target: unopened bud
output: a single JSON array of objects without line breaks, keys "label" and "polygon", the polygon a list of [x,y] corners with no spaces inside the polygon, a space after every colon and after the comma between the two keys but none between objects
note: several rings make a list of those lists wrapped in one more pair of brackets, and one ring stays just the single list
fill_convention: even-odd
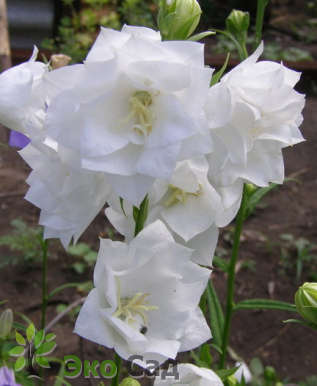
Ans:
[{"label": "unopened bud", "polygon": [[66,66],[70,63],[71,59],[72,58],[68,56],[63,54],[55,54],[51,56],[51,63],[52,69],[57,69]]},{"label": "unopened bud", "polygon": [[317,325],[317,283],[309,283],[307,282],[302,285],[297,291],[295,295],[295,302],[297,310],[302,317],[309,322]]},{"label": "unopened bud", "polygon": [[229,32],[235,36],[242,34],[247,32],[249,27],[250,21],[250,16],[248,12],[244,12],[239,10],[232,10],[226,20],[226,27]]},{"label": "unopened bud", "polygon": [[168,40],[185,40],[192,35],[199,23],[202,10],[197,0],[161,0],[160,9],[158,17],[158,25],[163,39]]},{"label": "unopened bud", "polygon": [[136,380],[130,377],[128,378],[124,378],[120,384],[119,386],[141,386],[140,383]]},{"label": "unopened bud", "polygon": [[13,322],[13,313],[11,309],[5,309],[7,310],[3,311],[0,317],[0,338],[4,339],[7,338],[11,331]]}]

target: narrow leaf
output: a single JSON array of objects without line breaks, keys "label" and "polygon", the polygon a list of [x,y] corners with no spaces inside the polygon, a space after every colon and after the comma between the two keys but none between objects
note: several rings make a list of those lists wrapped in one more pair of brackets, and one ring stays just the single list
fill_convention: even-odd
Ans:
[{"label": "narrow leaf", "polygon": [[77,288],[81,283],[77,283],[73,282],[71,283],[67,283],[60,286],[51,291],[48,297],[51,298],[58,293],[68,288],[75,287]]},{"label": "narrow leaf", "polygon": [[245,300],[240,302],[235,305],[234,310],[247,309],[274,309],[293,312],[296,312],[296,306],[293,304],[281,301],[266,299],[251,299],[249,300]]},{"label": "narrow leaf", "polygon": [[200,360],[205,363],[206,363],[208,368],[211,368],[212,363],[213,359],[211,354],[210,352],[210,348],[209,344],[205,343],[200,347],[199,356]]},{"label": "narrow leaf", "polygon": [[124,201],[122,197],[120,197],[120,206],[123,213],[126,218],[127,216],[124,209]]},{"label": "narrow leaf", "polygon": [[220,70],[215,73],[212,77],[211,81],[210,86],[212,86],[219,82],[225,71],[228,65],[229,60],[230,56],[230,53],[228,53],[226,57],[226,59],[223,65]]},{"label": "narrow leaf", "polygon": [[222,346],[222,338],[224,322],[223,312],[217,295],[212,283],[209,281],[207,288],[207,299],[209,311],[211,328],[215,344],[220,347]]},{"label": "narrow leaf", "polygon": [[235,373],[239,367],[235,367],[231,369],[227,369],[215,370],[216,374],[220,377],[222,381],[225,381],[226,379],[227,378]]},{"label": "narrow leaf", "polygon": [[278,186],[278,184],[272,183],[269,186],[256,189],[253,194],[249,197],[247,205],[246,214],[245,218],[247,218],[253,213],[257,206],[261,201],[264,197],[267,194]]},{"label": "narrow leaf", "polygon": [[214,31],[206,31],[193,35],[186,40],[194,41],[198,41],[202,39],[211,35],[215,35],[217,33]]}]

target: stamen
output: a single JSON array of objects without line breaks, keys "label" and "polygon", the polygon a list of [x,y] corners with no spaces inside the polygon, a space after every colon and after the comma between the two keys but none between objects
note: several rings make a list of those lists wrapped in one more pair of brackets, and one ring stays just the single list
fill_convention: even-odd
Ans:
[{"label": "stamen", "polygon": [[121,298],[121,292],[120,281],[118,277],[116,277],[117,289],[117,310],[113,314],[113,316],[119,318],[125,322],[131,325],[137,324],[138,326],[141,322],[136,318],[138,317],[142,319],[142,324],[146,327],[148,323],[148,319],[147,314],[150,311],[157,310],[159,307],[150,305],[146,298],[151,295],[147,293],[138,292],[131,298]]},{"label": "stamen", "polygon": [[129,118],[134,118],[136,122],[133,128],[136,132],[142,135],[148,135],[152,132],[153,120],[154,120],[153,113],[150,107],[153,103],[152,96],[149,92],[145,91],[136,91],[130,99],[129,101],[130,105],[130,111]]},{"label": "stamen", "polygon": [[184,204],[185,203],[188,196],[192,196],[197,197],[202,194],[202,187],[200,183],[197,192],[187,192],[173,185],[169,185],[169,188],[168,195],[164,203],[165,208],[166,207],[170,207],[176,204],[180,203]]}]

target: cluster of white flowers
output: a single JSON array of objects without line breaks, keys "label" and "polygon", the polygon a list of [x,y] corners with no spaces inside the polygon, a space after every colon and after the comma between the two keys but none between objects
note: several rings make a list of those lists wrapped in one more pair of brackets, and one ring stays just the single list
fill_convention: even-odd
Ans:
[{"label": "cluster of white flowers", "polygon": [[[178,352],[193,349],[211,338],[210,330],[198,305],[209,278],[213,255],[218,237],[218,229],[232,221],[239,209],[244,183],[250,182],[258,186],[266,186],[271,182],[282,183],[284,175],[282,148],[304,140],[298,128],[301,123],[304,97],[293,89],[300,75],[280,64],[258,60],[263,49],[262,44],[255,53],[223,77],[219,83],[210,87],[213,70],[204,64],[204,44],[190,41],[162,41],[160,33],[143,27],[124,26],[121,32],[103,28],[83,64],[71,65],[54,70],[47,65],[36,61],[36,51],[28,62],[0,74],[0,121],[10,128],[24,133],[32,142],[19,153],[33,170],[27,181],[30,186],[26,198],[41,209],[40,224],[45,227],[45,238],[58,237],[66,248],[71,240],[77,240],[103,206],[107,203],[106,215],[118,232],[125,236],[125,243],[102,239],[94,276],[94,286],[78,316],[75,332],[88,339],[114,349],[124,359],[136,354],[145,358],[138,363],[145,367],[147,358],[162,363],[168,358],[175,358]],[[143,229],[135,236],[136,209],[147,196],[147,216]],[[204,384],[220,384],[213,374],[201,374],[209,379]]]}]

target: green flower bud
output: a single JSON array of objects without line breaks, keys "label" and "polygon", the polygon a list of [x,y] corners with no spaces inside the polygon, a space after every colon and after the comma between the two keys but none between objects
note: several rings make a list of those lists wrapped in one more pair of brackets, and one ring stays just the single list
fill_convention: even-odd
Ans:
[{"label": "green flower bud", "polygon": [[163,40],[185,40],[192,35],[199,23],[201,14],[202,12],[199,3],[195,0],[161,0],[160,9],[158,17],[158,24]]},{"label": "green flower bud", "polygon": [[317,325],[317,283],[310,283],[306,282],[297,291],[295,295],[295,302],[298,313],[307,321]]},{"label": "green flower bud", "polygon": [[122,379],[124,380],[121,382],[119,386],[141,386],[139,382],[138,381],[134,379],[129,377],[129,378]]},{"label": "green flower bud", "polygon": [[242,34],[246,34],[248,30],[250,22],[250,16],[248,12],[244,12],[239,10],[232,10],[226,20],[226,29],[233,35],[238,37]]},{"label": "green flower bud", "polygon": [[264,376],[267,381],[271,381],[272,382],[276,381],[276,377],[277,378],[275,369],[271,366],[266,366],[264,372]]},{"label": "green flower bud", "polygon": [[11,331],[13,322],[13,313],[11,309],[5,309],[7,310],[3,311],[0,317],[0,338],[4,339],[7,338]]}]

